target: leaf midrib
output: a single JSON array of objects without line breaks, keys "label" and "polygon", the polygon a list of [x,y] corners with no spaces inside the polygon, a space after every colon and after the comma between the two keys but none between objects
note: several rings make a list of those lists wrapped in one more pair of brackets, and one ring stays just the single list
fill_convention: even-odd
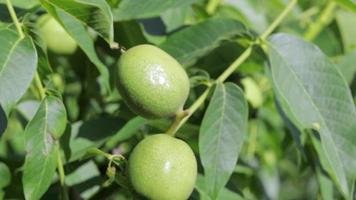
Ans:
[{"label": "leaf midrib", "polygon": [[[225,110],[225,106],[224,106],[226,102],[226,90],[224,85],[222,83],[221,85],[223,94],[222,97],[222,106],[220,119],[219,121],[221,122],[224,117]],[[218,139],[217,146],[216,150],[219,151],[221,143],[221,135],[222,123],[220,123],[219,124]],[[214,166],[214,170],[215,174],[218,174],[218,168],[217,166],[219,162],[218,163],[219,158],[217,155],[215,158]],[[214,193],[217,185],[217,179],[215,175],[214,178]]]},{"label": "leaf midrib", "polygon": [[15,50],[22,39],[20,38],[18,38],[15,42],[13,46],[11,48],[2,66],[2,69],[0,71],[0,78],[2,75],[3,70],[4,72],[5,67],[9,61],[11,56]]}]

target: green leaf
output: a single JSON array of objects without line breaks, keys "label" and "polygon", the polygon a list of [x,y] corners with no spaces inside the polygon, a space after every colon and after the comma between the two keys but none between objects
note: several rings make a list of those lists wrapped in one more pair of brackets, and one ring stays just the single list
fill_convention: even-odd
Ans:
[{"label": "green leaf", "polygon": [[71,173],[67,175],[65,181],[68,186],[72,187],[78,192],[79,192],[81,198],[85,199],[89,199],[90,198],[96,193],[100,190],[100,185],[102,181],[102,178],[100,177],[100,173],[97,167],[93,161],[88,161],[82,165],[77,168],[76,169],[76,170]]},{"label": "green leaf", "polygon": [[33,199],[39,199],[46,192],[50,185],[55,174],[57,157],[59,149],[57,143],[56,138],[63,134],[66,124],[64,107],[59,98],[49,96],[43,99],[34,117],[28,124],[24,132],[25,136],[25,142],[27,154],[25,159],[23,175],[22,179],[24,188],[24,192],[26,199],[32,200]]},{"label": "green leaf", "polygon": [[24,39],[20,39],[18,35],[14,31],[7,29],[2,29],[0,32],[0,92],[0,104],[7,117],[13,107],[17,102],[24,94],[30,85],[31,82],[36,71],[37,59],[36,51],[32,41],[30,37],[25,37]]},{"label": "green leaf", "polygon": [[5,187],[10,184],[11,180],[11,173],[9,169],[5,163],[0,162],[0,191]]},{"label": "green leaf", "polygon": [[106,89],[110,92],[110,80],[109,71],[107,67],[101,62],[98,56],[95,51],[94,42],[90,34],[85,27],[81,21],[66,12],[60,8],[54,7],[47,3],[42,0],[41,2],[43,5],[52,16],[56,17],[56,19],[60,21],[64,28],[73,38],[88,57],[91,62],[96,66],[102,77],[104,81]]},{"label": "green leaf", "polygon": [[133,19],[151,18],[152,17],[158,16],[163,12],[171,8],[176,8],[186,6],[191,4],[195,1],[193,0],[164,0],[166,1],[158,0],[124,0],[120,3],[118,8],[113,10],[114,20],[117,21],[121,21]]},{"label": "green leaf", "polygon": [[107,149],[111,149],[115,147],[119,142],[126,140],[133,136],[133,135],[137,133],[137,132],[146,122],[146,120],[144,118],[140,117],[135,117],[126,123],[122,128],[107,141],[106,146]]},{"label": "green leaf", "polygon": [[113,26],[113,17],[111,13],[110,7],[105,0],[41,0],[51,5],[62,10],[73,17],[74,17],[82,23],[92,28],[103,38],[112,46],[116,46],[113,40],[114,35]]},{"label": "green leaf", "polygon": [[199,134],[199,150],[206,180],[206,185],[209,195],[213,200],[217,197],[220,191],[228,181],[235,168],[238,158],[247,130],[248,106],[242,90],[233,83],[228,83],[224,84],[219,83],[217,85],[209,105],[203,119]]},{"label": "green leaf", "polygon": [[356,73],[356,49],[354,50],[341,56],[337,57],[336,62],[336,63],[340,70],[343,75],[348,83],[351,84],[353,80]]},{"label": "green leaf", "polygon": [[162,21],[163,21],[166,28],[166,32],[170,32],[175,30],[176,29],[185,25],[186,20],[188,15],[191,14],[192,11],[190,6],[185,6],[183,7],[173,8],[166,11],[161,14]]},{"label": "green leaf", "polygon": [[272,78],[277,95],[284,103],[281,107],[293,116],[293,122],[305,129],[315,129],[320,133],[322,148],[331,167],[330,173],[335,180],[345,197],[350,198],[351,184],[355,179],[356,175],[356,163],[354,159],[356,155],[355,135],[356,127],[355,121],[356,111],[349,88],[338,70],[315,45],[305,42],[297,37],[286,34],[275,34],[270,39],[269,58],[271,66]]},{"label": "green leaf", "polygon": [[[208,195],[206,189],[205,180],[203,176],[199,174],[197,178],[196,187],[196,188],[200,195],[200,199],[203,200],[211,200],[211,199]],[[245,199],[238,194],[226,188],[223,188],[216,199],[217,200],[242,200]]]},{"label": "green leaf", "polygon": [[196,25],[186,28],[171,35],[167,39],[160,47],[178,60],[182,65],[188,66],[194,64],[197,60],[199,58],[210,52],[210,51],[218,47],[220,42],[238,35],[240,36],[248,33],[247,29],[238,21],[230,19],[210,19]]},{"label": "green leaf", "polygon": [[346,8],[354,12],[356,12],[356,2],[353,0],[333,0],[338,3],[345,8]]},{"label": "green leaf", "polygon": [[110,137],[116,133],[123,127],[123,123],[118,118],[106,117],[99,118],[86,121],[80,121],[73,124],[71,128],[71,132],[67,144],[68,147],[64,149],[66,153],[66,157],[69,162],[75,161],[82,158],[86,154],[89,149],[93,148],[97,148],[106,142]]},{"label": "green leaf", "polygon": [[356,25],[355,27],[356,21],[356,13],[353,13],[342,10],[338,10],[337,14],[336,15],[336,20],[338,25],[342,40],[343,46],[345,51],[348,52],[354,49],[356,49],[356,36],[355,38],[356,32]]}]

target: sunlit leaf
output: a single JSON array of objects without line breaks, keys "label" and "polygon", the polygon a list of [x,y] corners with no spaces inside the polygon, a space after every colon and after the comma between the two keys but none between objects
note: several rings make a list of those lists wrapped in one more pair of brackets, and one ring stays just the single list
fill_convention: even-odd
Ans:
[{"label": "sunlit leaf", "polygon": [[288,110],[294,118],[293,122],[305,129],[316,129],[320,134],[323,151],[331,168],[329,172],[333,176],[344,195],[350,197],[351,185],[356,176],[356,161],[353,159],[356,155],[355,135],[356,127],[355,121],[356,117],[356,111],[349,88],[338,70],[317,47],[298,38],[287,34],[277,34],[270,37],[269,56],[273,80],[278,97],[284,101],[283,108]]}]

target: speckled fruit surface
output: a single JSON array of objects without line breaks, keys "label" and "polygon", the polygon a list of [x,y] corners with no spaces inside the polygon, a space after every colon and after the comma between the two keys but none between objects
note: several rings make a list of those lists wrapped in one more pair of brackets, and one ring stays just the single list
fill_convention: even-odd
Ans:
[{"label": "speckled fruit surface", "polygon": [[40,36],[50,50],[58,54],[73,54],[77,47],[77,43],[75,41],[53,17],[48,14],[44,14],[38,19],[37,23],[39,28]]},{"label": "speckled fruit surface", "polygon": [[189,94],[189,80],[185,71],[179,63],[171,56],[159,48],[152,45],[139,45],[130,49],[123,53],[119,61],[117,69],[118,79],[117,83],[119,91],[130,108],[136,113],[147,118],[159,118],[173,116],[177,111],[181,110]]},{"label": "speckled fruit surface", "polygon": [[134,149],[129,158],[129,173],[132,184],[137,191],[143,195],[153,200],[183,200],[188,199],[194,188],[197,175],[197,163],[194,154],[189,146],[183,141],[165,134],[156,134],[148,137],[141,141]]}]

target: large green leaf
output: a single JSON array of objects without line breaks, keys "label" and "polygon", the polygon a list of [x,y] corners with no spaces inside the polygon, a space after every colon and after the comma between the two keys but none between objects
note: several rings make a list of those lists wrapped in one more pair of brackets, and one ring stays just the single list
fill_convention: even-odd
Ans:
[{"label": "large green leaf", "polygon": [[209,196],[213,199],[217,197],[221,189],[225,186],[234,170],[235,166],[237,162],[239,153],[243,143],[247,130],[248,106],[241,89],[232,83],[220,84],[217,85],[212,98],[203,119],[199,134],[199,151],[201,156],[201,160],[204,168],[204,173],[206,181],[206,185]]},{"label": "large green leaf", "polygon": [[57,8],[59,8],[68,14],[74,17],[82,23],[92,28],[110,44],[114,46],[113,35],[113,18],[110,9],[110,7],[105,0],[42,0],[47,3],[48,3]]},{"label": "large green leaf", "polygon": [[60,137],[64,132],[66,125],[66,114],[64,106],[60,99],[49,96],[42,101],[35,115],[26,127],[24,132],[25,136],[25,142],[27,154],[25,159],[23,175],[22,179],[24,188],[24,192],[26,199],[32,200],[33,199],[39,199],[46,192],[50,185],[55,174],[57,157],[59,151],[56,138]]},{"label": "large green leaf", "polygon": [[185,6],[192,4],[195,0],[163,0],[165,1],[159,0],[123,0],[119,5],[119,7],[113,11],[114,19],[116,21],[120,21],[134,19],[148,18],[158,16],[163,12],[171,8],[175,8]]},{"label": "large green leaf", "polygon": [[6,128],[7,124],[7,118],[10,112],[13,107],[17,102],[24,94],[30,85],[32,79],[36,71],[37,59],[36,51],[32,41],[30,37],[25,37],[24,39],[20,39],[17,33],[11,30],[7,29],[1,29],[0,32],[0,102],[0,134],[4,132]]},{"label": "large green leaf", "polygon": [[2,29],[0,32],[0,92],[0,104],[2,108],[8,116],[12,108],[20,98],[21,98],[28,88],[31,82],[36,71],[37,59],[36,51],[33,44],[31,38],[27,37],[20,39],[18,35],[14,31],[6,29]]},{"label": "large green leaf", "polygon": [[214,19],[210,19],[198,24],[184,29],[175,33],[167,38],[167,40],[159,46],[166,51],[178,60],[181,64],[186,65],[190,65],[194,63],[197,59],[203,56],[215,48],[218,47],[220,42],[238,35],[243,35],[248,33],[247,29],[238,21],[230,19],[221,19],[218,18]]},{"label": "large green leaf", "polygon": [[356,139],[356,126],[355,122],[356,118],[356,111],[349,88],[339,71],[315,45],[305,42],[297,37],[286,34],[275,34],[270,39],[269,58],[271,66],[272,78],[278,98],[283,102],[282,107],[285,110],[291,115],[294,123],[305,129],[315,129],[319,131],[323,150],[331,169],[329,171],[344,195],[350,198],[351,184],[355,179],[356,175],[355,167],[356,147],[355,143]]}]

